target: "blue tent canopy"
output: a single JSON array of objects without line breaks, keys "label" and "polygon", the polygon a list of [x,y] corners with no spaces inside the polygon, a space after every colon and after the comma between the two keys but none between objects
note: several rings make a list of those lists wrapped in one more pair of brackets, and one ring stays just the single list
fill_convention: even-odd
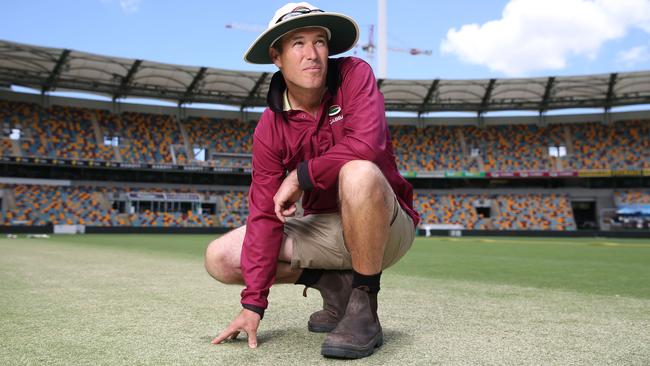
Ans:
[{"label": "blue tent canopy", "polygon": [[650,204],[630,204],[628,205],[621,205],[616,212],[621,215],[640,215],[644,216],[646,215],[650,216]]}]

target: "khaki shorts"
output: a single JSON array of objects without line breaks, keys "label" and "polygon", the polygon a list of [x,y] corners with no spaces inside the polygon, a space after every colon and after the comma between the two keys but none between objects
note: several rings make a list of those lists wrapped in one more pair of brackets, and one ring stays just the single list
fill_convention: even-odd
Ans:
[{"label": "khaki shorts", "polygon": [[[284,232],[293,242],[292,268],[343,269],[352,269],[351,257],[344,243],[341,220],[339,212],[329,214],[314,214],[297,218],[291,218],[284,224]],[[415,229],[411,218],[400,206],[395,197],[393,218],[391,223],[390,236],[385,248],[382,265],[382,269],[389,267],[398,261],[410,248],[415,236]]]}]

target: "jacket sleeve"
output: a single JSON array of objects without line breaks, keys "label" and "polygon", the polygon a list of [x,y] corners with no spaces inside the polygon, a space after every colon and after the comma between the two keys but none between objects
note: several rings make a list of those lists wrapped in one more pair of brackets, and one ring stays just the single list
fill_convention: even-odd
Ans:
[{"label": "jacket sleeve", "polygon": [[273,198],[284,178],[285,173],[278,151],[266,143],[259,128],[255,131],[253,143],[253,157],[252,182],[249,193],[249,213],[244,241],[241,254],[241,266],[244,282],[246,287],[241,293],[241,302],[244,308],[257,312],[262,318],[264,311],[268,305],[267,297],[271,286],[274,282],[280,248],[283,237],[283,223],[275,216]]},{"label": "jacket sleeve", "polygon": [[355,60],[352,66],[342,71],[341,78],[342,82],[339,93],[343,93],[346,100],[344,113],[345,123],[345,136],[334,146],[322,155],[301,163],[298,168],[298,172],[301,188],[305,190],[330,188],[338,182],[339,171],[344,164],[352,160],[366,160],[376,162],[377,157],[386,149],[387,137],[387,126],[385,118],[384,101],[383,96],[378,89],[372,70],[368,64],[360,60]]}]

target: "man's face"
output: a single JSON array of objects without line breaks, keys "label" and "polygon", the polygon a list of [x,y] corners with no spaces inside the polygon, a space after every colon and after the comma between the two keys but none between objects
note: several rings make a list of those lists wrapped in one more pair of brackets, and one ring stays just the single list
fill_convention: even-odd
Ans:
[{"label": "man's face", "polygon": [[279,40],[281,47],[281,53],[274,49],[271,49],[271,56],[274,63],[282,72],[290,90],[297,88],[300,89],[321,89],[325,87],[327,71],[327,59],[329,54],[327,40],[327,35],[326,31],[320,28],[306,28],[296,30],[285,35]]}]

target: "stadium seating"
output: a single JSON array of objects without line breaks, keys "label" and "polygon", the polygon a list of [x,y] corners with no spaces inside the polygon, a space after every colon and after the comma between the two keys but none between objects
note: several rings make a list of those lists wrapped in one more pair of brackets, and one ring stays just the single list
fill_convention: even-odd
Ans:
[{"label": "stadium seating", "polygon": [[[255,124],[236,120],[222,119],[213,119],[205,117],[201,118],[192,118],[188,119],[183,123],[187,132],[190,146],[203,148],[207,150],[210,155],[214,153],[243,154],[250,154],[252,150],[252,136]],[[251,168],[251,160],[248,158],[226,157],[206,157],[206,162],[199,162],[199,164],[220,167],[236,167]]]},{"label": "stadium seating", "polygon": [[[58,106],[42,107],[36,104],[0,100],[0,123],[6,133],[0,142],[0,156],[96,160],[135,163],[191,164],[229,168],[250,168],[254,122],[203,117],[194,117],[178,120],[173,116],[128,112],[118,113],[102,110]],[[650,121],[633,120],[611,123],[579,123],[542,126],[535,125],[463,126],[434,126],[390,125],[392,141],[399,170],[406,172],[484,172],[613,170],[617,171],[650,169]],[[199,214],[191,210],[168,212],[145,208],[140,212],[120,212],[111,205],[115,197],[136,191],[125,187],[6,185],[0,187],[15,198],[14,207],[3,210],[0,223],[9,224],[43,225],[47,223],[101,226],[158,226],[162,227],[203,226],[236,227],[245,223],[248,212],[246,192],[234,191],[172,189],[151,191],[174,193],[198,192],[218,199],[217,208],[209,214]],[[468,229],[524,230],[576,230],[569,198],[557,194],[497,195],[435,194],[417,193],[415,200],[416,209],[422,213],[423,223],[447,225],[462,225]],[[617,191],[614,197],[617,207],[633,204],[650,204],[650,191],[644,190]],[[476,207],[477,201],[490,202],[491,217],[484,217]],[[549,147],[565,147],[567,155],[563,157],[550,156]],[[206,161],[198,161],[193,157],[195,148],[206,149]],[[8,132],[15,128],[21,129],[20,140],[9,140]]]},{"label": "stadium seating", "polygon": [[115,213],[102,205],[97,196],[103,190],[89,187],[69,187],[34,185],[15,185],[4,188],[12,190],[12,194],[15,198],[15,208],[7,211],[0,221],[5,224],[38,225],[44,225],[48,223],[70,225],[115,226],[117,222]]},{"label": "stadium seating", "polygon": [[[0,101],[0,121],[5,129],[18,126],[23,132],[19,146],[23,156],[34,157],[120,161],[130,163],[196,164],[217,167],[251,168],[250,155],[255,123],[236,120],[193,117],[180,121],[170,116],[128,112],[118,114],[107,111],[55,106],[43,108],[35,104]],[[479,128],[472,126],[428,126],[394,125],[390,126],[398,167],[401,171],[480,172],[591,170],[629,170],[650,169],[650,121],[623,121],[606,125],[601,123],[583,123],[552,125],[545,127],[534,125],[504,125]],[[14,155],[12,143],[5,138],[0,145],[1,156]],[[195,161],[191,148],[206,148],[207,155],[205,161]],[[566,147],[566,157],[549,156],[549,147]],[[118,138],[118,146],[105,145],[102,139]]]},{"label": "stadium seating", "polygon": [[493,221],[494,228],[498,230],[576,230],[576,225],[574,220],[571,206],[568,198],[560,195],[554,194],[538,195],[540,194],[528,194],[524,195],[510,195],[500,196],[496,198],[499,208],[499,215]]},{"label": "stadium seating", "polygon": [[[505,230],[576,230],[576,226],[573,216],[571,206],[567,197],[553,194],[499,195],[469,195],[459,194],[451,195],[428,194],[419,192],[416,196],[414,203],[416,210],[420,212],[422,217],[422,224],[449,225],[460,225],[467,229],[482,230],[486,229]],[[491,213],[490,217],[483,217],[476,208],[479,202],[488,202]]]},{"label": "stadium seating", "polygon": [[0,142],[0,156],[12,156],[13,154],[12,144],[11,140],[7,138],[3,138]]},{"label": "stadium seating", "polygon": [[616,191],[614,194],[614,198],[616,206],[620,207],[624,205],[637,204],[643,204],[647,205],[650,204],[650,190],[625,190],[621,191]]},{"label": "stadium seating", "polygon": [[[5,211],[0,218],[0,224],[38,225],[55,224],[100,226],[202,227],[216,226],[233,228],[245,224],[248,213],[247,196],[245,191],[214,191],[187,189],[171,189],[149,188],[145,190],[131,189],[127,187],[55,186],[42,185],[5,185],[0,188],[8,192],[15,198],[15,207]],[[568,198],[562,195],[550,194],[492,195],[434,194],[418,192],[415,197],[415,208],[422,214],[422,224],[462,225],[467,229],[526,230],[575,230],[576,228]],[[190,210],[181,212],[156,211],[150,207],[138,212],[119,212],[113,203],[121,195],[140,191],[150,193],[197,193],[207,197],[218,197],[216,212],[199,214]],[[620,192],[618,200],[630,199],[634,202],[650,202],[650,192]],[[491,217],[483,217],[475,207],[481,205],[491,207]]]},{"label": "stadium seating", "polygon": [[143,191],[150,193],[198,193],[206,197],[221,197],[221,203],[214,214],[206,213],[199,214],[190,210],[182,212],[169,212],[144,209],[140,212],[119,212],[112,204],[121,195],[140,190],[126,187],[57,186],[41,185],[19,185],[7,184],[0,187],[7,194],[14,198],[14,207],[7,208],[0,216],[0,225],[31,225],[40,226],[48,224],[59,225],[114,226],[202,227],[236,227],[243,224],[248,213],[246,196],[244,192],[234,191],[213,191],[186,189],[171,189],[149,188]]},{"label": "stadium seating", "polygon": [[252,136],[255,125],[251,123],[227,119],[213,119],[205,117],[201,118],[191,118],[183,123],[187,131],[191,146],[199,146],[207,148],[217,152],[228,153],[250,154],[252,150]]},{"label": "stadium seating", "polygon": [[541,128],[535,125],[515,125],[513,126],[498,126],[486,128],[480,128],[468,126],[462,128],[462,133],[469,149],[474,148],[479,149],[486,171],[503,171],[542,170],[546,171],[555,170],[553,164],[548,155],[548,146],[557,146],[563,144],[561,133],[562,126],[556,126]]},{"label": "stadium seating", "polygon": [[239,191],[234,191],[224,191],[219,193],[223,200],[224,206],[227,208],[219,213],[218,222],[224,227],[238,227],[245,224],[248,213],[248,205],[247,192]]},{"label": "stadium seating", "polygon": [[463,152],[455,137],[456,128],[451,127],[431,126],[420,128],[413,126],[390,126],[391,131],[393,146],[397,160],[397,164],[400,170],[413,171],[421,171],[450,170],[454,171],[463,170],[465,163]]},{"label": "stadium seating", "polygon": [[572,133],[574,154],[573,159],[567,159],[568,167],[576,170],[585,169],[609,169],[614,170],[637,169],[650,169],[650,121],[624,121],[609,125],[593,123],[587,124],[578,124],[569,126]]},{"label": "stadium seating", "polygon": [[119,150],[122,161],[132,163],[172,163],[171,146],[182,141],[178,127],[173,118],[168,116],[126,112],[120,115],[116,115],[103,111],[98,111],[100,129],[108,136],[117,136],[120,140]]}]

